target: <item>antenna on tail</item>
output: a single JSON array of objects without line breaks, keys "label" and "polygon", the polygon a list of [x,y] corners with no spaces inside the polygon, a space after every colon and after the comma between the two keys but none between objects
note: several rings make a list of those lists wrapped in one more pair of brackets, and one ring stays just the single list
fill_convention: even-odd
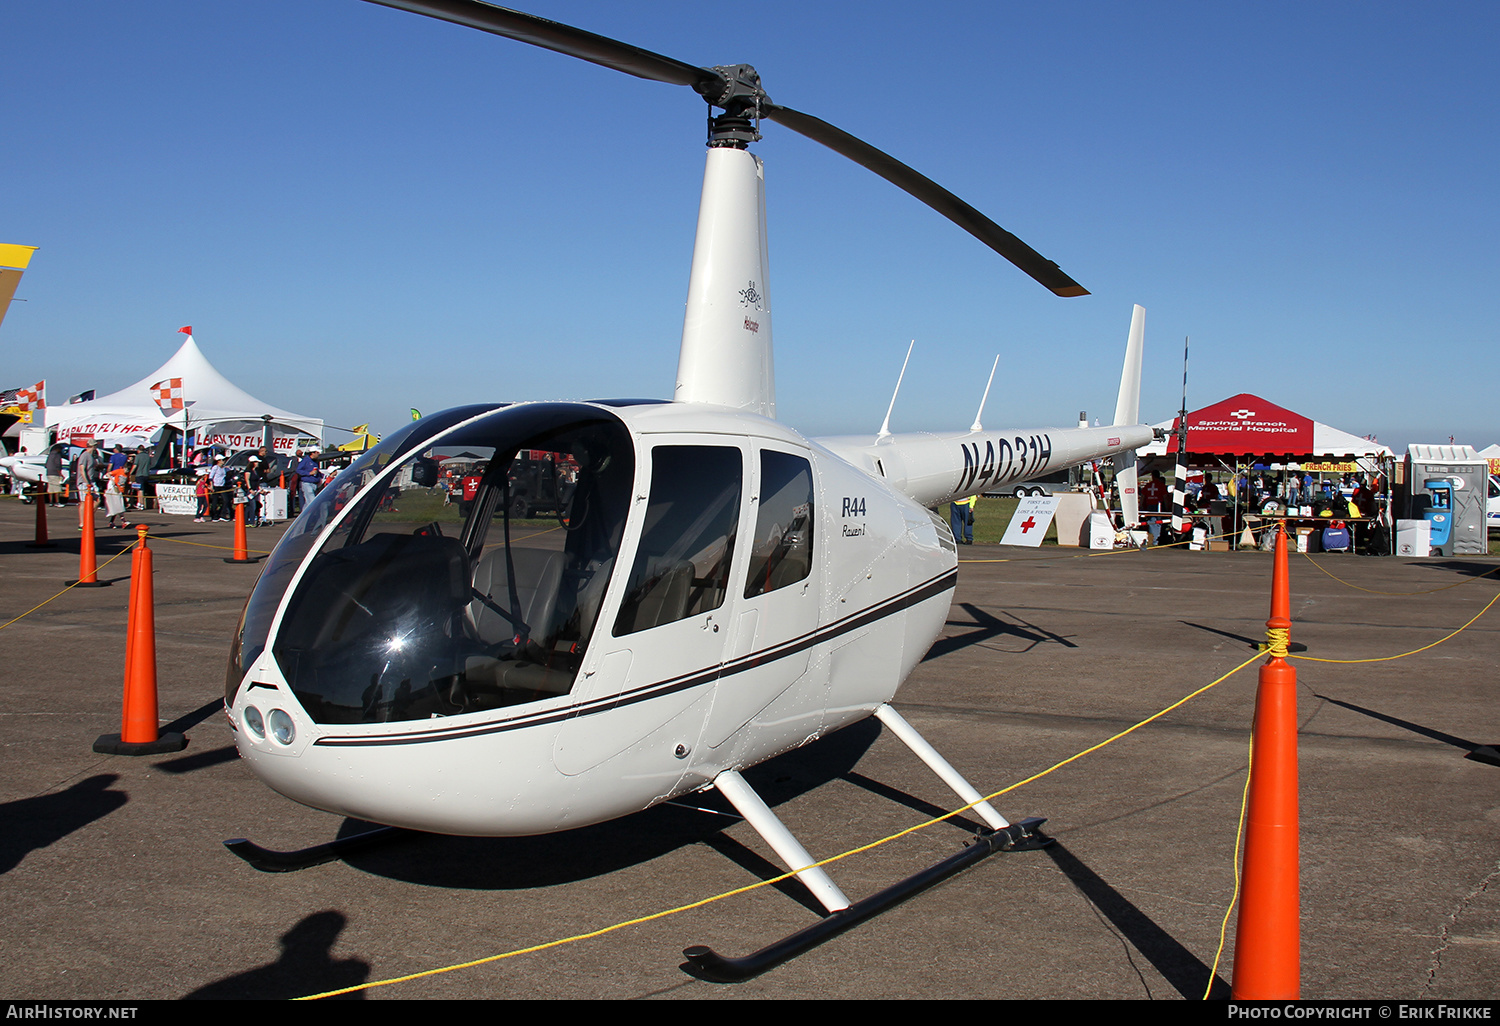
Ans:
[{"label": "antenna on tail", "polygon": [[876,439],[878,443],[890,438],[892,434],[889,429],[890,418],[904,375],[914,344],[914,339],[909,344],[908,352],[905,359],[886,415]]}]

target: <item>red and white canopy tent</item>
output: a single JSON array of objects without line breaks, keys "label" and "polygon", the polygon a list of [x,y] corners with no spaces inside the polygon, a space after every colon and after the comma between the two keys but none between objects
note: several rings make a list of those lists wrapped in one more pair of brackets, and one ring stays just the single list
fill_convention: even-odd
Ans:
[{"label": "red and white canopy tent", "polygon": [[[1390,447],[1318,422],[1249,393],[1242,393],[1188,414],[1187,449],[1188,454],[1209,457],[1253,457],[1263,462],[1302,465],[1303,469],[1317,470],[1321,464],[1366,462],[1367,469],[1379,460],[1393,457]],[[1138,451],[1141,458],[1160,457],[1177,452],[1177,417],[1154,426],[1168,431],[1166,438]]]},{"label": "red and white canopy tent", "polygon": [[314,438],[320,446],[325,422],[277,408],[250,395],[223,376],[204,356],[193,339],[191,326],[179,329],[187,338],[175,354],[156,371],[124,389],[91,401],[49,408],[48,426],[55,429],[58,440],[86,435],[110,445],[119,443],[131,446],[146,444],[166,426],[196,435],[196,444],[218,444],[231,451],[260,447],[268,426],[276,449],[290,452]]}]

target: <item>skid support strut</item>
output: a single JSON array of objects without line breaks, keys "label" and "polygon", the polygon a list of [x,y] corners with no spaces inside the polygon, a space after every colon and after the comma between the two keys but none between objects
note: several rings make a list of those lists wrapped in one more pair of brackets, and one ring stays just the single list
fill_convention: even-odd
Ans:
[{"label": "skid support strut", "polygon": [[853,905],[738,773],[727,771],[715,779],[715,785],[776,852],[789,869],[801,879],[830,913],[822,920],[748,956],[737,958],[723,957],[707,946],[697,945],[684,949],[684,969],[696,977],[716,982],[738,982],[753,977],[805,951],[875,915],[997,851],[1033,850],[1053,843],[1039,828],[1046,820],[1034,817],[1010,824],[892,707],[883,704],[875,710],[876,717],[927,765],[985,822],[989,829],[979,832],[961,851]]},{"label": "skid support strut", "polygon": [[772,848],[788,869],[796,871],[797,878],[809,888],[815,898],[831,913],[848,908],[851,903],[822,868],[814,865],[815,860],[736,771],[729,770],[717,775],[713,783],[742,816]]},{"label": "skid support strut", "polygon": [[992,830],[1004,830],[1010,823],[992,807],[968,781],[889,704],[883,704],[874,711],[875,717],[944,781]]}]

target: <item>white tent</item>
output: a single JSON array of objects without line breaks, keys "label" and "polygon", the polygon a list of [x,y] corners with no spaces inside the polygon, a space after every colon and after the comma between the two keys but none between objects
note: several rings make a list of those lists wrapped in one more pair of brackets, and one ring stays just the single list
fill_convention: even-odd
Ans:
[{"label": "white tent", "polygon": [[286,411],[256,399],[228,380],[205,359],[188,328],[183,328],[187,338],[176,353],[156,371],[124,389],[87,402],[49,408],[48,426],[56,428],[58,439],[78,434],[90,435],[110,445],[117,443],[132,445],[144,444],[166,426],[193,432],[202,444],[214,443],[235,450],[259,447],[269,422],[277,449],[290,451],[298,446],[297,438],[315,438],[321,445],[324,421]]}]

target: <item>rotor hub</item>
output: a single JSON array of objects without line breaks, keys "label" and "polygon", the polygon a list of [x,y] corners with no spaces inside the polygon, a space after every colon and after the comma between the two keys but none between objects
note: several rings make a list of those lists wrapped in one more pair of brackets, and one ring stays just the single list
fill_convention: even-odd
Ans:
[{"label": "rotor hub", "polygon": [[763,107],[771,103],[761,84],[756,68],[747,64],[716,66],[710,69],[717,77],[700,82],[695,88],[710,106],[724,109],[724,114],[709,117],[709,147],[744,148],[761,138],[758,127]]}]

